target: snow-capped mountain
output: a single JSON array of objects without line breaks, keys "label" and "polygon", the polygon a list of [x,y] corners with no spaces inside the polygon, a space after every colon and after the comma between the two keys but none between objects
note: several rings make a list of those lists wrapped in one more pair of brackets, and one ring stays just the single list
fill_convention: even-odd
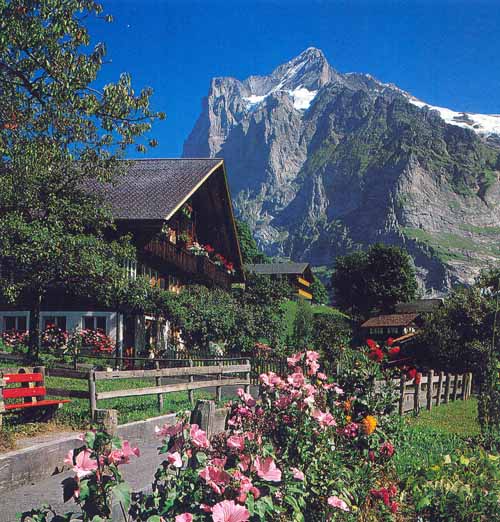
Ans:
[{"label": "snow-capped mountain", "polygon": [[394,85],[381,82],[366,73],[338,73],[328,62],[321,50],[310,48],[265,76],[252,76],[242,81],[232,78],[213,78],[207,98],[203,100],[202,112],[184,146],[184,157],[218,156],[226,159],[236,209],[240,216],[249,222],[260,243],[269,254],[330,266],[336,256],[378,241],[404,245],[413,255],[421,281],[430,292],[442,292],[455,281],[470,282],[480,269],[500,261],[500,161],[498,155],[500,140],[500,116],[463,113],[429,105]]}]

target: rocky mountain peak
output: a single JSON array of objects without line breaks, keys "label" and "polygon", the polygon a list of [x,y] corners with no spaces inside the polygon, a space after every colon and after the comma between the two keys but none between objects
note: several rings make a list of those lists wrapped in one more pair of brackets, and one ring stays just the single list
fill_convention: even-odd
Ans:
[{"label": "rocky mountain peak", "polygon": [[277,67],[269,74],[240,80],[233,78],[213,78],[200,116],[184,145],[184,157],[216,156],[225,158],[236,211],[251,227],[260,244],[268,254],[330,267],[336,257],[380,241],[405,247],[413,256],[422,285],[430,292],[442,292],[455,282],[470,283],[481,268],[500,262],[500,155],[500,116],[463,113],[428,105],[392,84],[384,83],[366,73],[340,73],[330,66],[321,50],[310,47],[291,60]]}]

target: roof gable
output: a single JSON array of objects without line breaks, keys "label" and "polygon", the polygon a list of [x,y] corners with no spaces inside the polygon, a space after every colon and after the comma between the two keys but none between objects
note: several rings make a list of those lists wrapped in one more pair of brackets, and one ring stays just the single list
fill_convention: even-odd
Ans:
[{"label": "roof gable", "polygon": [[131,160],[123,173],[119,175],[114,183],[99,186],[104,192],[106,203],[110,205],[114,220],[168,220],[180,207],[208,178],[219,167],[224,164],[221,159],[142,159],[140,160]]}]

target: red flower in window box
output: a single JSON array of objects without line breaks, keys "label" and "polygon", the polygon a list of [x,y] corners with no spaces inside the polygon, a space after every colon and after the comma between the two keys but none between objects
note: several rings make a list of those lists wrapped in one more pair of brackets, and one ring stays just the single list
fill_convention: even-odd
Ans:
[{"label": "red flower in window box", "polygon": [[389,353],[388,351],[390,357],[395,357],[400,354],[400,347],[396,346],[389,349]]},{"label": "red flower in window box", "polygon": [[367,356],[372,360],[377,362],[381,362],[383,360],[384,356],[384,354],[381,349],[377,347],[376,349],[370,351],[369,355]]},{"label": "red flower in window box", "polygon": [[366,343],[371,350],[378,348],[378,344],[372,339],[368,339],[367,338]]}]

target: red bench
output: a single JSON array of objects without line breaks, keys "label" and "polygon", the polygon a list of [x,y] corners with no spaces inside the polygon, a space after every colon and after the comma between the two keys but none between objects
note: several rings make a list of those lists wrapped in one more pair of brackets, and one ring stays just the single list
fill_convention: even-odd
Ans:
[{"label": "red bench", "polygon": [[[18,373],[14,374],[4,374],[1,378],[4,382],[4,386],[18,383],[22,386],[6,388],[6,387],[0,388],[0,413],[2,410],[2,401],[4,411],[7,412],[14,410],[21,410],[29,408],[55,408],[64,403],[70,402],[70,400],[46,400],[45,396],[47,392],[44,383],[44,375],[41,373]],[[10,402],[5,401],[15,399],[22,399],[22,401]]]}]

